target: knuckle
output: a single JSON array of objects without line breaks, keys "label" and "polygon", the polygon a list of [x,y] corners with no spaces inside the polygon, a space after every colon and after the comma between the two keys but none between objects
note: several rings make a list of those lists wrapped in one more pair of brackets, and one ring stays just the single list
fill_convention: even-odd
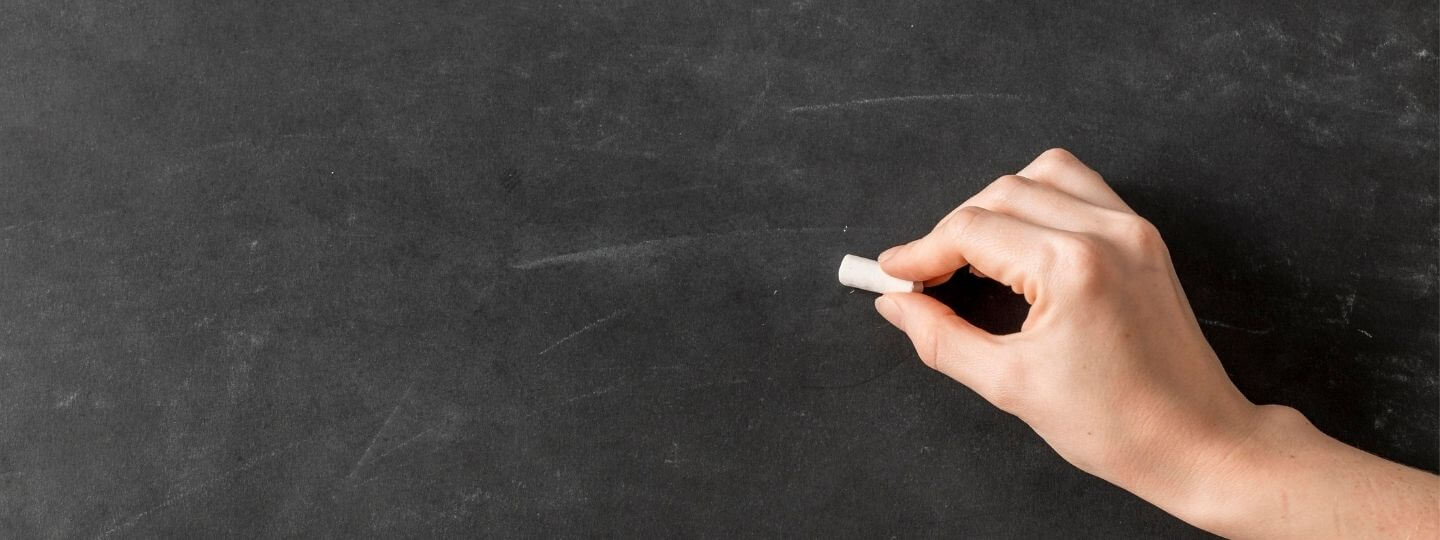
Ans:
[{"label": "knuckle", "polygon": [[1137,215],[1126,214],[1117,221],[1115,234],[1121,245],[1131,249],[1138,249],[1145,253],[1155,252],[1163,249],[1163,241],[1157,228],[1147,220]]},{"label": "knuckle", "polygon": [[1062,165],[1078,163],[1079,159],[1072,153],[1062,148],[1050,148],[1043,152],[1037,157],[1036,161],[1042,163],[1050,165]]},{"label": "knuckle", "polygon": [[956,209],[951,220],[947,223],[948,233],[951,238],[959,238],[973,223],[986,217],[988,211],[982,208],[974,206],[966,206]]},{"label": "knuckle", "polygon": [[1047,181],[1059,183],[1071,183],[1081,179],[1097,181],[1103,183],[1104,181],[1099,174],[1091,169],[1072,153],[1060,148],[1053,148],[1044,152],[1037,157],[1032,165],[1034,174],[1046,177]]},{"label": "knuckle", "polygon": [[1097,267],[1103,263],[1103,248],[1098,240],[1088,235],[1080,234],[1067,234],[1059,236],[1053,240],[1054,250],[1059,260],[1066,261],[1068,265],[1090,268]]},{"label": "knuckle", "polygon": [[966,220],[975,219],[987,213],[986,209],[976,206],[964,206],[956,210],[958,216],[959,216]]},{"label": "knuckle", "polygon": [[1059,269],[1064,273],[1066,282],[1081,288],[1089,288],[1099,285],[1105,277],[1107,267],[1106,250],[1100,241],[1090,236],[1081,234],[1059,236],[1054,242],[1052,247],[1053,267]]},{"label": "knuckle", "polygon": [[1262,418],[1272,425],[1291,427],[1299,427],[1311,425],[1309,420],[1301,413],[1296,409],[1282,405],[1275,405],[1264,405],[1260,407],[1260,413]]},{"label": "knuckle", "polygon": [[992,208],[997,210],[1014,207],[1014,202],[1022,195],[1023,191],[1029,189],[1034,182],[1030,179],[1016,175],[1005,175],[992,182],[989,189],[993,190]]}]

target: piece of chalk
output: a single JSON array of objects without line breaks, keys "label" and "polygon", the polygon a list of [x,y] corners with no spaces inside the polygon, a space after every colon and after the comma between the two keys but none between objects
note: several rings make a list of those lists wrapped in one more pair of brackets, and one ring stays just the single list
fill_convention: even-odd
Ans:
[{"label": "piece of chalk", "polygon": [[896,292],[920,292],[923,288],[923,283],[900,279],[886,274],[877,261],[862,257],[846,254],[842,260],[838,273],[840,284],[881,294]]}]

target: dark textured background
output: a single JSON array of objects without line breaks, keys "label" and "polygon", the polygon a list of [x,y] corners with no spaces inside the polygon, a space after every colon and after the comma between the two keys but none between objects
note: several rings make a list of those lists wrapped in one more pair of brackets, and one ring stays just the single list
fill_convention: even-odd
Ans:
[{"label": "dark textured background", "polygon": [[[916,361],[906,341],[872,312],[871,297],[839,288],[832,275],[843,252],[872,254],[919,234],[966,196],[1050,146],[1070,147],[1164,232],[1198,317],[1240,388],[1256,402],[1292,404],[1341,441],[1423,469],[1437,470],[1437,94],[1437,12],[1433,2],[1282,2],[904,2],[268,2],[6,0],[0,3],[0,535],[8,537],[567,535],[585,533],[1031,537],[1202,536],[1140,500],[1066,465],[1022,424]],[[992,327],[1015,326],[1025,307],[1001,288],[966,279],[943,290],[961,311]]]}]

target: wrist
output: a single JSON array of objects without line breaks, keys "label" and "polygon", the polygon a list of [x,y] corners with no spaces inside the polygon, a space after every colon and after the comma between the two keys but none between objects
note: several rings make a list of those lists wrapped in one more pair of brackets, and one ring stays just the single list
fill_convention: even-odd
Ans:
[{"label": "wrist", "polygon": [[1207,449],[1207,453],[1196,460],[1192,480],[1176,503],[1173,513],[1192,524],[1212,532],[1234,530],[1271,510],[1255,506],[1268,495],[1255,493],[1257,489],[1284,483],[1283,477],[1287,474],[1284,459],[1294,460],[1298,453],[1310,454],[1318,439],[1327,439],[1294,408],[1276,405],[1256,406],[1251,425],[1236,438],[1221,441]]},{"label": "wrist", "polygon": [[1191,414],[1196,408],[1177,406],[1180,402],[1173,401],[1161,406],[1146,424],[1163,428],[1132,439],[1119,465],[1097,471],[1100,476],[1192,524],[1214,511],[1217,489],[1230,486],[1236,476],[1243,477],[1255,466],[1256,458],[1273,448],[1273,432],[1294,430],[1284,416],[1287,411],[1299,417],[1293,409],[1271,406],[1255,406],[1236,391],[1233,399],[1217,400],[1197,409],[1207,411],[1202,415]]},{"label": "wrist", "polygon": [[1341,518],[1342,511],[1334,506],[1342,500],[1349,510],[1363,509],[1368,503],[1368,498],[1353,500],[1356,482],[1391,464],[1343,444],[1324,434],[1293,408],[1275,405],[1258,406],[1254,428],[1226,451],[1201,463],[1185,496],[1171,512],[1195,526],[1226,537],[1289,537],[1354,536],[1345,530],[1350,520]]},{"label": "wrist", "polygon": [[1322,433],[1293,408],[1272,405],[1258,408],[1256,428],[1228,451],[1202,465],[1186,493],[1169,512],[1198,527],[1226,537],[1301,538],[1332,537],[1435,537],[1440,528],[1440,502],[1435,475],[1390,462],[1346,445]]}]

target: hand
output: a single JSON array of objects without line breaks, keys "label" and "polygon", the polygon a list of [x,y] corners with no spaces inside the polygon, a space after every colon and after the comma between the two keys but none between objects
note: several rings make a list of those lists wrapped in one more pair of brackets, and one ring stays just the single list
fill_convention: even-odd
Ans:
[{"label": "hand", "polygon": [[916,293],[887,294],[875,300],[878,312],[910,337],[922,361],[962,383],[998,407],[1019,417],[1071,464],[1127,489],[1190,522],[1223,534],[1255,533],[1257,529],[1234,529],[1242,514],[1214,504],[1215,495],[1235,491],[1235,474],[1294,441],[1320,434],[1291,408],[1253,405],[1231,383],[1192,313],[1158,230],[1128,207],[1096,173],[1065,150],[1047,151],[1016,175],[1001,177],[949,214],[928,235],[879,255],[883,270],[899,278],[938,284],[963,267],[1008,285],[1032,305],[1020,332],[999,337],[978,329],[929,296]]},{"label": "hand", "polygon": [[1001,177],[945,217],[927,236],[880,254],[882,269],[896,277],[936,284],[964,266],[1009,286],[1032,305],[1019,334],[993,336],[969,324],[935,299],[921,294],[888,294],[877,299],[876,307],[887,320],[910,335],[923,362],[973,389],[996,406],[1023,419],[1064,458],[1081,469],[1122,486],[1135,485],[1147,471],[1221,455],[1254,427],[1259,411],[1233,386],[1202,334],[1172,268],[1167,251],[1156,228],[1133,212],[1094,172],[1064,150],[1050,150],[1017,174]]}]

